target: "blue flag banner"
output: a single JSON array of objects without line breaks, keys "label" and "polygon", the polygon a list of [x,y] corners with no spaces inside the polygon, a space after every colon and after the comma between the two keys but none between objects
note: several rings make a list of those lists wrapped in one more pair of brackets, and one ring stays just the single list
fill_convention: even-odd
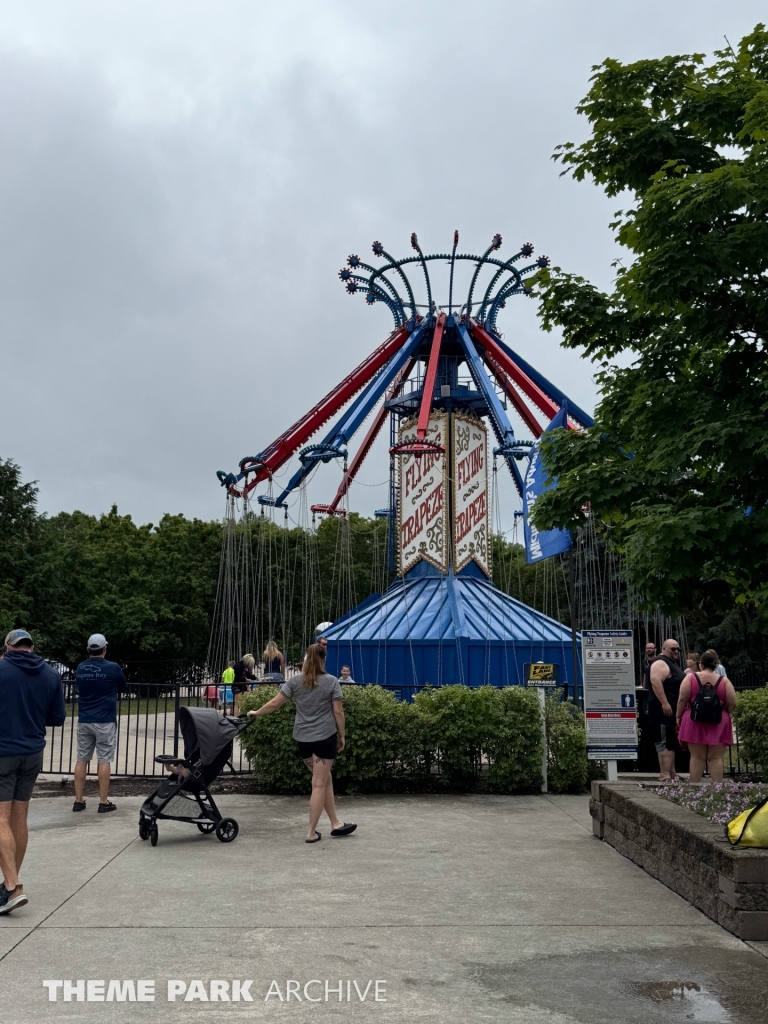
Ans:
[{"label": "blue flag banner", "polygon": [[[568,550],[571,546],[572,540],[570,532],[564,529],[557,529],[539,532],[530,521],[529,515],[532,511],[539,496],[554,486],[555,481],[551,480],[541,457],[541,438],[532,448],[524,483],[523,498],[524,532],[526,563],[532,564]],[[544,434],[554,429],[567,426],[567,407],[565,403],[545,429]]]}]

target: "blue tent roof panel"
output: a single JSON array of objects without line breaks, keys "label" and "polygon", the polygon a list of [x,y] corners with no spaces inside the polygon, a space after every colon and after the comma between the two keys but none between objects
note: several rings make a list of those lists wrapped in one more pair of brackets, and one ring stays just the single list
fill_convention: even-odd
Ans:
[{"label": "blue tent roof panel", "polygon": [[373,600],[369,599],[325,631],[324,635],[330,643],[358,642],[419,641],[445,642],[460,639],[521,643],[571,644],[571,634],[567,627],[499,590],[483,576],[450,574],[409,576],[396,580],[384,594]]}]

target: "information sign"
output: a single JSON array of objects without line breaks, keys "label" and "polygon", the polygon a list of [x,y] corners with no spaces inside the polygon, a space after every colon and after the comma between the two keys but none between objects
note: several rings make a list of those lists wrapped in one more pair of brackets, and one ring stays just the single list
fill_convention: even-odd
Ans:
[{"label": "information sign", "polygon": [[637,756],[637,722],[635,702],[635,680],[633,660],[633,635],[631,630],[581,630],[584,707],[586,725],[587,756],[591,759],[612,760],[635,760]]},{"label": "information sign", "polygon": [[533,687],[553,687],[557,686],[559,679],[559,665],[550,663],[536,662],[538,663],[526,663],[524,667],[526,686]]}]

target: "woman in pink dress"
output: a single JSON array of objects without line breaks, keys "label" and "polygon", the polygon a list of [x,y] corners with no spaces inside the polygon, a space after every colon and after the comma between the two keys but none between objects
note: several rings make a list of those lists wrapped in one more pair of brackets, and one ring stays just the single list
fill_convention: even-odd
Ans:
[{"label": "woman in pink dress", "polygon": [[[736,703],[736,693],[732,684],[727,678],[717,674],[718,658],[716,652],[707,649],[701,656],[701,670],[688,673],[681,684],[677,709],[678,739],[687,744],[690,751],[690,781],[699,783],[706,767],[713,783],[723,780],[725,748],[733,744],[731,713]],[[696,710],[692,719],[692,710],[700,691],[705,698],[715,691],[719,700],[720,712],[719,721],[697,721],[700,712]],[[718,717],[716,712],[705,712],[703,717]]]}]

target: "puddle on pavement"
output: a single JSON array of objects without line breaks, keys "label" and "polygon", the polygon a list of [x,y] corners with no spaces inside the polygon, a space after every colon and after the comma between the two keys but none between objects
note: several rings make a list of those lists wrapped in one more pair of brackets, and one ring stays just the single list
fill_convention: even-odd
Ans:
[{"label": "puddle on pavement", "polygon": [[506,961],[464,964],[469,975],[478,986],[517,1007],[535,1006],[583,1024],[768,1024],[765,995],[768,990],[768,964],[763,957],[734,941],[730,944],[712,943],[672,944],[664,947],[617,948],[519,956],[510,955]]},{"label": "puddle on pavement", "polygon": [[658,1004],[665,1004],[680,1011],[687,1020],[702,1022],[709,1024],[727,1024],[732,1021],[732,1016],[713,995],[696,982],[668,981],[653,981],[651,982],[629,982],[626,986],[629,992],[645,997]]}]

